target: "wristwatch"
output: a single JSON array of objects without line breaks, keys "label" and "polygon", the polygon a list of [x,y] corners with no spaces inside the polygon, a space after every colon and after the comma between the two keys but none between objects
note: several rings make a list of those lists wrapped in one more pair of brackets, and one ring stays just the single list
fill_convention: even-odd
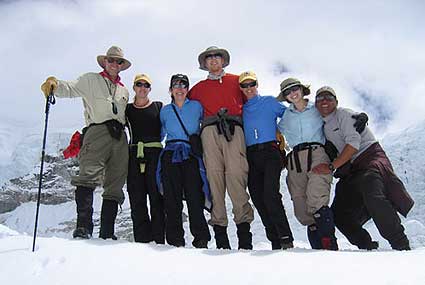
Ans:
[{"label": "wristwatch", "polygon": [[333,173],[335,172],[335,168],[333,164],[331,163],[327,165],[329,166],[328,167],[332,174]]}]

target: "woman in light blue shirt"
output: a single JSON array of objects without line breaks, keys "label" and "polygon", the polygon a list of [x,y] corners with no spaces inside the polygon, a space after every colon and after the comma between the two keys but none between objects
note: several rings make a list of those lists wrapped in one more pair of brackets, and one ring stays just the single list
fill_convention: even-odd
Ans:
[{"label": "woman in light blue shirt", "polygon": [[285,100],[291,104],[287,109],[278,125],[280,131],[284,134],[288,144],[293,149],[288,155],[287,171],[288,169],[287,182],[288,188],[293,202],[295,215],[300,223],[307,226],[307,232],[309,241],[313,249],[322,249],[337,250],[338,247],[335,235],[335,228],[332,211],[328,206],[330,198],[330,191],[332,179],[332,174],[316,174],[311,171],[313,166],[323,163],[329,164],[330,161],[324,149],[325,139],[323,132],[323,121],[319,113],[313,104],[303,97],[310,94],[309,86],[302,84],[298,79],[292,78],[288,78],[283,81],[280,86],[281,91],[277,99],[281,101]]}]

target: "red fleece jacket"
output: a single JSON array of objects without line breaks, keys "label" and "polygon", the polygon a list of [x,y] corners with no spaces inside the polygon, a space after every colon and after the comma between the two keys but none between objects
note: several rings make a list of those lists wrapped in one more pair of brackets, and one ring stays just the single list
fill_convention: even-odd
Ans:
[{"label": "red fleece jacket", "polygon": [[222,78],[222,83],[218,80],[213,80],[207,79],[199,82],[191,88],[188,95],[189,99],[196,100],[200,102],[204,109],[204,117],[216,115],[220,108],[228,108],[228,115],[238,116],[242,116],[242,109],[243,105],[246,100],[245,96],[239,88],[238,76],[233,74],[226,73]]}]

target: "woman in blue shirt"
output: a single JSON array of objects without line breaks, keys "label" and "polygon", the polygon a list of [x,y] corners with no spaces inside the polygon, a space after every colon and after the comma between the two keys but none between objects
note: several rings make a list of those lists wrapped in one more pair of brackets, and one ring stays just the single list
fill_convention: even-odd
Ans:
[{"label": "woman in blue shirt", "polygon": [[273,96],[260,96],[257,89],[258,85],[257,77],[255,73],[250,70],[241,74],[239,78],[240,88],[248,100],[243,107],[243,122],[245,139],[247,147],[247,158],[249,166],[248,181],[248,188],[253,202],[260,216],[265,229],[267,238],[270,240],[273,250],[293,248],[293,237],[282,201],[282,196],[280,193],[280,178],[283,161],[279,148],[276,141],[277,122],[277,118],[282,116],[285,111],[286,107],[278,102]]},{"label": "woman in blue shirt", "polygon": [[205,202],[208,202],[209,192],[203,165],[201,158],[193,154],[189,141],[188,135],[199,133],[200,129],[200,123],[203,113],[203,109],[199,102],[190,100],[186,98],[189,86],[188,76],[181,74],[172,75],[170,86],[172,102],[161,109],[160,116],[162,127],[162,135],[166,137],[166,145],[161,155],[157,173],[160,178],[159,189],[163,193],[166,218],[166,239],[167,243],[178,247],[185,246],[183,223],[182,219],[183,199],[185,199],[188,207],[190,230],[194,238],[192,245],[197,248],[207,248],[208,242],[211,238],[206,220],[203,211]]}]

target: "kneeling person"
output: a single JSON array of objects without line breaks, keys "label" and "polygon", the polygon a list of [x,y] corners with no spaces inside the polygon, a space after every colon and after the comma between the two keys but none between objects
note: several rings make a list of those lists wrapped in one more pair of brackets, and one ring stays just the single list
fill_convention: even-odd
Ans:
[{"label": "kneeling person", "polygon": [[335,91],[331,87],[325,86],[317,91],[315,104],[325,123],[324,130],[327,139],[333,143],[338,151],[338,155],[331,164],[323,163],[313,168],[314,173],[327,174],[332,173],[336,168],[341,177],[336,186],[336,192],[332,207],[334,213],[336,226],[347,238],[351,243],[362,249],[374,249],[378,247],[377,242],[372,241],[371,236],[362,226],[368,219],[372,218],[381,235],[388,241],[393,249],[400,250],[410,250],[410,245],[399,217],[397,211],[406,216],[413,206],[413,201],[407,192],[403,184],[394,172],[390,160],[368,127],[360,134],[354,129],[352,116],[354,112],[349,109],[337,107],[338,103]]}]

